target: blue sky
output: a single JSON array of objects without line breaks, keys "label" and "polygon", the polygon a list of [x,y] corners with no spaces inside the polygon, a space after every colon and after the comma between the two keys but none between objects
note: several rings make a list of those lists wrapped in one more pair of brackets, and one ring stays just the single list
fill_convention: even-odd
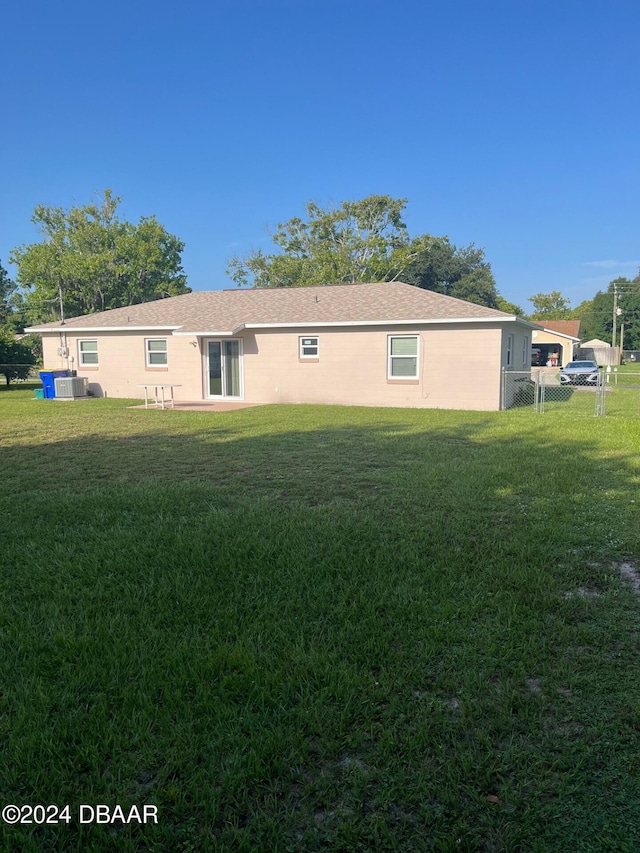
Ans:
[{"label": "blue sky", "polygon": [[635,276],[640,263],[639,51],[640,5],[636,0],[393,0],[214,0],[179,4],[158,0],[116,0],[107,4],[22,0],[4,11],[0,65],[3,129],[0,139],[0,260],[7,269],[9,249],[39,239],[30,218],[37,203],[65,207],[89,202],[94,192],[109,188],[124,198],[119,213],[132,221],[151,214],[187,244],[182,260],[192,289],[232,287],[225,273],[228,258],[259,248],[270,251],[269,227],[302,213],[309,198],[324,206],[376,193],[408,198],[406,218],[411,234],[447,235],[457,245],[483,246],[503,296],[529,310],[528,295],[559,289],[575,306],[619,275]]}]

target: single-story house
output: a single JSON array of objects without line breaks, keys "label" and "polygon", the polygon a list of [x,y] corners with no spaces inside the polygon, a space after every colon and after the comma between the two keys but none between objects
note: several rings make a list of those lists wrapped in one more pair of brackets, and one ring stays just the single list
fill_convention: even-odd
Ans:
[{"label": "single-story house", "polygon": [[574,359],[574,354],[580,340],[580,320],[541,320],[536,322],[543,328],[533,330],[532,335],[532,366],[544,367],[548,366],[557,368],[565,366]]},{"label": "single-story house", "polygon": [[45,370],[76,369],[79,376],[88,378],[90,391],[97,396],[142,398],[142,384],[175,384],[175,401],[243,401],[255,403],[314,403],[377,406],[496,410],[506,407],[503,373],[529,370],[532,331],[537,327],[519,317],[398,282],[197,292],[30,327],[27,331],[42,334]]}]

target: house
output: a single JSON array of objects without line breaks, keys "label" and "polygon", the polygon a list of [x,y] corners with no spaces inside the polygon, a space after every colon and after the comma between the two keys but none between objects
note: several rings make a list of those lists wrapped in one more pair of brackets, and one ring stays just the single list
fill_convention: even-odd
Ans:
[{"label": "house", "polygon": [[542,320],[537,322],[541,329],[535,329],[532,333],[532,357],[531,362],[532,366],[541,366],[563,367],[573,360],[575,350],[579,344],[580,320]]},{"label": "house", "polygon": [[255,403],[315,403],[378,406],[496,410],[505,406],[503,372],[529,369],[533,324],[505,313],[398,282],[375,283],[285,288],[197,292],[31,327],[28,331],[42,334],[45,370],[76,368],[78,375],[88,379],[91,392],[98,396],[141,398],[143,383],[176,383],[175,401],[245,401]]}]

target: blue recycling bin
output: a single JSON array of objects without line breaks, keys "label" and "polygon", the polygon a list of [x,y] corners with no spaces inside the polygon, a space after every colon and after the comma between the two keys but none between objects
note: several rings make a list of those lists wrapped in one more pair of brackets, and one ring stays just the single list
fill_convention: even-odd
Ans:
[{"label": "blue recycling bin", "polygon": [[70,376],[70,370],[60,370],[58,371],[41,371],[39,374],[41,380],[43,384],[44,398],[47,399],[51,399],[55,398],[55,378]]}]

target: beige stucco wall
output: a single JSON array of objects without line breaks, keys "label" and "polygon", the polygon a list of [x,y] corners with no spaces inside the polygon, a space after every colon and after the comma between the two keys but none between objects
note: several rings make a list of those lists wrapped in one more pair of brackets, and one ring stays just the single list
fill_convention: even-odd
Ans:
[{"label": "beige stucco wall", "polygon": [[[195,338],[174,336],[167,332],[151,331],[147,333],[137,332],[64,333],[62,337],[57,333],[53,335],[43,334],[43,361],[45,369],[53,370],[66,369],[72,367],[68,359],[58,356],[57,351],[61,344],[68,346],[70,356],[74,357],[73,368],[77,370],[78,376],[87,377],[92,392],[97,396],[103,396],[140,399],[144,398],[144,390],[139,386],[145,383],[160,382],[181,384],[174,391],[176,400],[200,400],[203,396],[203,377],[200,344]],[[167,338],[168,368],[146,368],[145,338]],[[80,366],[78,340],[97,339],[99,364],[97,368]]]},{"label": "beige stucco wall", "polygon": [[[373,406],[463,408],[483,410],[499,408],[500,330],[495,327],[480,327],[470,324],[465,327],[431,326],[427,329],[380,327],[374,329],[361,327],[324,329],[260,330],[244,332],[245,398],[257,402],[298,403],[303,402]],[[419,334],[419,379],[405,381],[389,380],[387,376],[387,340],[390,333],[404,335]],[[319,358],[316,363],[298,358],[298,335],[319,337]]]},{"label": "beige stucco wall", "polygon": [[[242,339],[244,400],[257,403],[317,403],[350,405],[492,410],[500,409],[501,371],[507,362],[508,335],[513,335],[511,370],[524,370],[529,366],[521,364],[525,336],[531,332],[512,323],[501,324],[463,323],[410,327],[359,327],[245,330],[238,337]],[[95,395],[142,399],[144,383],[159,382],[180,384],[174,393],[177,401],[206,400],[206,339],[150,332],[65,333],[62,340],[59,335],[43,335],[44,364],[46,369],[65,369],[71,366],[66,358],[58,357],[57,350],[62,343],[68,347],[79,376],[86,376]],[[417,380],[390,380],[387,376],[388,335],[419,335],[419,376]],[[167,337],[168,368],[152,369],[145,367],[145,339]],[[79,365],[78,339],[98,339],[99,366],[94,369]],[[318,336],[320,349],[318,361],[299,359],[299,336]]]}]

